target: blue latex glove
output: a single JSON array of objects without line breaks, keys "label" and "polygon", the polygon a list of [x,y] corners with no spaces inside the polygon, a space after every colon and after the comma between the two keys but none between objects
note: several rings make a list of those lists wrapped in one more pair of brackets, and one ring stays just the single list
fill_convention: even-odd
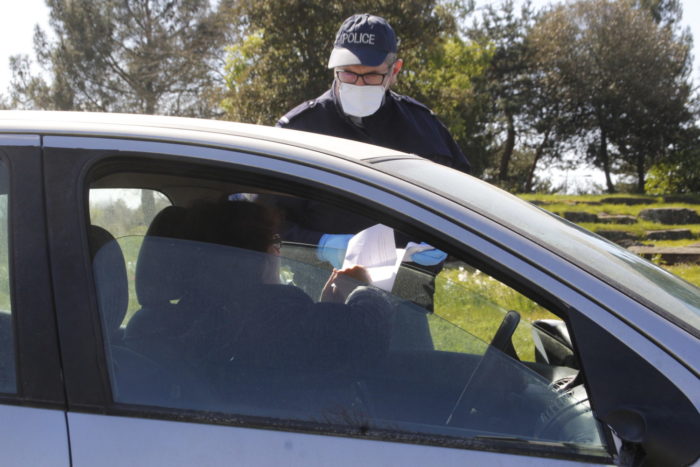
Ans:
[{"label": "blue latex glove", "polygon": [[324,234],[319,241],[316,254],[319,259],[327,261],[337,269],[341,268],[343,263],[348,244],[353,235],[351,234]]},{"label": "blue latex glove", "polygon": [[[448,254],[438,249],[432,248],[415,253],[411,256],[411,260],[416,263],[425,266],[434,266],[444,261]],[[427,244],[422,242],[421,245],[431,246]]]}]

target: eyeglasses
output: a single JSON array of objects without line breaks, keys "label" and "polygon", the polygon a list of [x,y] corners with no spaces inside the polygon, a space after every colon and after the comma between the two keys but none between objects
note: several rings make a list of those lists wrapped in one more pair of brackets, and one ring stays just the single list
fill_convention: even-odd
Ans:
[{"label": "eyeglasses", "polygon": [[389,72],[383,74],[374,72],[359,74],[350,71],[342,70],[337,70],[336,73],[337,78],[340,82],[348,84],[355,84],[360,77],[365,85],[381,85],[387,75],[391,74],[391,67]]}]

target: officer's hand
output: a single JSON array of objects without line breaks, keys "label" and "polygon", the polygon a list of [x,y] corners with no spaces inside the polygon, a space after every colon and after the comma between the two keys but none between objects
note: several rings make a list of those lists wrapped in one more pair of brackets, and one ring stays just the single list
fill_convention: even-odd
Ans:
[{"label": "officer's hand", "polygon": [[317,249],[317,257],[321,260],[327,261],[332,264],[334,268],[338,269],[341,268],[344,261],[345,255],[349,241],[354,236],[351,234],[324,234],[319,241]]}]

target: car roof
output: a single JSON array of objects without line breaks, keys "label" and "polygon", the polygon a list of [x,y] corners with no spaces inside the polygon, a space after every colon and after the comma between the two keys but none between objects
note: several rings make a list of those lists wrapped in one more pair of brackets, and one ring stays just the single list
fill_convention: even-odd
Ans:
[{"label": "car roof", "polygon": [[233,139],[246,138],[295,146],[350,160],[363,161],[380,158],[417,158],[418,156],[406,154],[399,151],[354,141],[313,133],[273,127],[217,120],[136,114],[48,111],[14,111],[0,111],[0,133],[56,135],[67,135],[91,137],[112,137],[144,139],[145,135],[152,140],[173,141],[173,130],[179,131],[184,135],[205,141],[210,141],[212,136],[216,136],[219,141],[222,136],[229,136]]}]

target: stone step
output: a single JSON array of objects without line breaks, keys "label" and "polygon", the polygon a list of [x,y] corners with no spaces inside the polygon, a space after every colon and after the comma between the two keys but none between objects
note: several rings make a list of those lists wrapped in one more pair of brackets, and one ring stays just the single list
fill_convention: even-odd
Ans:
[{"label": "stone step", "polygon": [[645,240],[674,240],[693,239],[694,235],[690,229],[668,229],[666,230],[651,230],[645,232]]},{"label": "stone step", "polygon": [[624,247],[628,247],[639,243],[637,237],[631,233],[626,231],[617,230],[601,229],[597,229],[593,231],[599,235],[619,245]]},{"label": "stone step", "polygon": [[660,247],[638,246],[633,246],[628,248],[629,251],[648,259],[660,257],[663,262],[667,264],[691,263],[700,264],[700,247],[690,246],[692,247]]},{"label": "stone step", "polygon": [[632,205],[653,204],[658,202],[655,198],[617,197],[609,197],[599,200],[605,204],[617,204]]},{"label": "stone step", "polygon": [[581,211],[566,211],[561,215],[566,219],[572,222],[577,223],[594,223],[598,222],[598,215],[590,213]]},{"label": "stone step", "polygon": [[634,224],[638,222],[638,220],[635,216],[627,215],[614,215],[603,213],[596,214],[583,211],[566,211],[560,214],[563,217],[568,220],[575,223],[590,223],[613,224]]},{"label": "stone step", "polygon": [[668,195],[663,197],[663,201],[666,203],[674,203],[695,204],[700,204],[700,196],[696,195]]},{"label": "stone step", "polygon": [[638,222],[636,216],[626,215],[618,215],[602,214],[602,213],[597,215],[598,223],[617,224],[634,224]]},{"label": "stone step", "polygon": [[638,217],[642,219],[663,224],[673,224],[677,225],[694,224],[700,223],[700,216],[695,210],[684,208],[650,208],[640,211]]}]

